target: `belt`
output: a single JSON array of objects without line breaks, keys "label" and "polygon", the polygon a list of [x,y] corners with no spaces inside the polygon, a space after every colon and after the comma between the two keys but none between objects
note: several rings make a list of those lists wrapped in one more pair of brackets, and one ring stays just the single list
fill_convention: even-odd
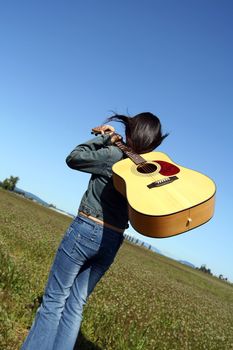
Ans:
[{"label": "belt", "polygon": [[81,211],[78,214],[87,218],[108,228],[109,228],[119,233],[123,233],[124,231],[124,229],[120,229],[120,228],[114,226],[100,220],[95,217],[91,216],[92,215],[87,215],[87,214]]}]

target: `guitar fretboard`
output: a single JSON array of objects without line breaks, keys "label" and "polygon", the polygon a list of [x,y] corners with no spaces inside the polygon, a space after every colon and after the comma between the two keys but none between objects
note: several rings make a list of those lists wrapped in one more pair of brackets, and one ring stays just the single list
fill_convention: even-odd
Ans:
[{"label": "guitar fretboard", "polygon": [[146,162],[146,160],[142,157],[136,153],[131,149],[125,145],[122,141],[118,141],[114,143],[116,144],[115,145],[125,153],[136,165],[138,165]]}]

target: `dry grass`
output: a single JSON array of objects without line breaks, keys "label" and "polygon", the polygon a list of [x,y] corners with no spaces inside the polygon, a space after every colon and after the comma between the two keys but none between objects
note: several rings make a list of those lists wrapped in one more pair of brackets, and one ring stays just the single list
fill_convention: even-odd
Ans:
[{"label": "dry grass", "polygon": [[[180,264],[170,259],[163,257],[145,249],[125,242],[120,251],[114,264],[100,282],[91,296],[85,308],[82,329],[82,335],[78,342],[82,350],[100,349],[105,350],[190,350],[228,350],[233,349],[233,287],[229,284]],[[71,219],[16,195],[0,189],[0,264],[1,268],[0,281],[1,292],[0,297],[0,329],[1,333],[0,346],[1,350],[13,350],[18,349],[29,328],[39,303],[48,274],[56,249],[63,234]]]}]

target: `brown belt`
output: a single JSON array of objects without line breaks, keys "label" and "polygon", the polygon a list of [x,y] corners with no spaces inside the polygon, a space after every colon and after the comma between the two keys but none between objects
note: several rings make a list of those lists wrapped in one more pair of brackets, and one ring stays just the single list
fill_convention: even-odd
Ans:
[{"label": "brown belt", "polygon": [[121,229],[112,225],[109,224],[98,219],[97,218],[90,215],[88,215],[85,213],[81,211],[80,210],[79,215],[80,215],[85,217],[93,221],[98,223],[111,229],[117,232],[122,233],[124,232],[124,229]]}]

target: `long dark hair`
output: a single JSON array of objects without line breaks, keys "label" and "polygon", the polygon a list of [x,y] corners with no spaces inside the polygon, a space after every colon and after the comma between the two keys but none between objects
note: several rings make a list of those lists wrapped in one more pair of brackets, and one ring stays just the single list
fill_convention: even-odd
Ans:
[{"label": "long dark hair", "polygon": [[131,117],[123,115],[116,114],[108,118],[107,122],[113,121],[117,121],[122,123],[125,127],[126,145],[131,148],[134,152],[139,153],[144,153],[149,152],[153,150],[161,144],[161,143],[168,135],[167,133],[163,135],[162,130],[161,124],[159,118],[153,114],[149,112],[144,112]]}]

